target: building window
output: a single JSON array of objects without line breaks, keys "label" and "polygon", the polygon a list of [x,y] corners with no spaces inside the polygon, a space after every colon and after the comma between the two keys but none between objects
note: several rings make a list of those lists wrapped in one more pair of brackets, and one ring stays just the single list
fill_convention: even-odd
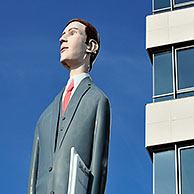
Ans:
[{"label": "building window", "polygon": [[184,92],[186,93],[181,93],[177,95],[177,98],[182,98],[192,96],[194,96],[194,92]]},{"label": "building window", "polygon": [[155,10],[163,10],[165,8],[169,8],[170,10],[170,0],[153,0],[154,11]]},{"label": "building window", "polygon": [[186,146],[185,147],[174,145],[174,149],[172,150],[156,152],[153,153],[153,159],[154,187],[154,194],[193,194],[194,192],[194,186],[193,182],[194,178],[194,145]]},{"label": "building window", "polygon": [[[154,97],[155,101],[167,100],[168,99],[173,99],[173,82],[172,75],[173,77],[172,64],[172,52],[170,51],[165,51],[167,52],[163,52],[156,54],[155,53],[153,58],[154,66],[154,76]],[[165,97],[164,95],[165,93]]]},{"label": "building window", "polygon": [[182,89],[194,87],[194,48],[188,48],[184,49],[178,49],[176,50],[177,58],[176,56],[177,61],[178,79],[178,89],[180,90]]},{"label": "building window", "polygon": [[193,0],[174,0],[175,5],[178,4],[182,4],[190,2],[193,2]]},{"label": "building window", "polygon": [[153,0],[153,13],[160,13],[166,11],[172,11],[176,9],[177,8],[184,8],[189,6],[189,7],[194,5],[194,0]]},{"label": "building window", "polygon": [[153,86],[153,98],[154,102],[169,100],[176,98],[181,98],[190,96],[194,96],[194,46],[191,46],[187,47],[182,47],[174,49],[174,47],[172,47],[172,51],[165,51],[167,52],[161,51],[163,52],[153,54],[153,75],[154,79]]},{"label": "building window", "polygon": [[172,53],[169,51],[165,52],[164,52],[157,54],[154,55],[154,90],[154,94],[155,96],[168,93],[172,93],[173,91],[172,74]]},{"label": "building window", "polygon": [[154,102],[164,101],[168,100],[172,100],[173,99],[173,95],[170,95],[168,96],[155,97],[154,99]]},{"label": "building window", "polygon": [[179,186],[180,194],[193,194],[194,192],[194,186],[193,182],[194,178],[194,147],[192,146],[189,147],[179,148],[179,173],[180,171]]},{"label": "building window", "polygon": [[154,167],[153,171],[154,173],[154,194],[176,194],[176,180],[175,161],[175,152],[174,150],[170,150],[168,151],[158,152],[154,153],[154,159],[153,157]]}]

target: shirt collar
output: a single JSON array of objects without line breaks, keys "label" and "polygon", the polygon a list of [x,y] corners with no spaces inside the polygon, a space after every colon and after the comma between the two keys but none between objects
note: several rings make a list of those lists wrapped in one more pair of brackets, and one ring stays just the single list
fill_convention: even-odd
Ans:
[{"label": "shirt collar", "polygon": [[73,79],[74,79],[74,90],[75,90],[83,79],[87,77],[89,77],[91,76],[87,73],[82,73],[77,75],[76,75],[70,78],[69,79],[67,83],[66,88],[68,88],[68,87]]}]

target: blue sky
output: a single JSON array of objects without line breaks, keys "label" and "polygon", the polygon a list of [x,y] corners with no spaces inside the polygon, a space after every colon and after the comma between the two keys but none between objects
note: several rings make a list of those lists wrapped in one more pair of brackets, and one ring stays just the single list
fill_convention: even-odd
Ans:
[{"label": "blue sky", "polygon": [[130,193],[141,194],[148,194],[152,193],[152,163],[144,146],[145,126],[145,104],[152,102],[152,67],[145,49],[145,16],[151,14],[151,0],[144,0],[136,1],[122,0],[118,1],[112,0],[101,0],[95,1],[83,0],[65,1],[60,0],[56,1],[46,0],[11,0],[7,1],[1,1],[0,12],[0,92],[1,96],[0,107],[1,128],[0,143],[0,172],[1,194],[22,194],[26,193],[34,129],[37,121],[42,112],[64,86],[68,78],[68,71],[63,68],[59,61],[59,44],[58,40],[63,30],[66,23],[72,18],[82,18],[87,20],[93,24],[97,29],[101,38],[101,49],[97,60],[91,72],[91,76],[93,80],[104,92],[110,98],[112,113],[112,126],[110,148],[109,167],[106,194],[126,194]]}]

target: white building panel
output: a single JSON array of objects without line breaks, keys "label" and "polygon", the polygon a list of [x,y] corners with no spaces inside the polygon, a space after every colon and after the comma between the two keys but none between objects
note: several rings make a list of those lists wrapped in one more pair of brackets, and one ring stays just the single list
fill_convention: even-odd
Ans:
[{"label": "white building panel", "polygon": [[146,17],[146,49],[155,47],[165,45],[182,42],[187,41],[194,40],[194,7],[190,7],[192,8],[186,8],[184,9],[167,12],[153,15],[150,15]]},{"label": "white building panel", "polygon": [[148,104],[146,106],[146,147],[163,144],[182,141],[186,140],[190,140],[194,139],[194,97],[188,97],[186,98],[178,99],[160,102]]}]

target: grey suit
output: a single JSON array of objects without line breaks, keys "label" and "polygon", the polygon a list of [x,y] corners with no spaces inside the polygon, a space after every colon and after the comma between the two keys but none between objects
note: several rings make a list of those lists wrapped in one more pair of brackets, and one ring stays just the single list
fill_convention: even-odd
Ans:
[{"label": "grey suit", "polygon": [[109,142],[110,126],[110,106],[107,98],[102,91],[98,89],[88,76],[87,78],[83,79],[77,88],[71,99],[63,117],[61,115],[61,98],[63,91],[58,94],[54,100],[42,114],[37,124],[34,138],[31,162],[28,186],[28,194],[47,194],[51,193],[58,194],[67,194],[69,172],[70,154],[70,150],[73,145],[87,166],[91,171],[91,175],[88,193],[95,194],[103,194],[105,191],[107,172]]}]

